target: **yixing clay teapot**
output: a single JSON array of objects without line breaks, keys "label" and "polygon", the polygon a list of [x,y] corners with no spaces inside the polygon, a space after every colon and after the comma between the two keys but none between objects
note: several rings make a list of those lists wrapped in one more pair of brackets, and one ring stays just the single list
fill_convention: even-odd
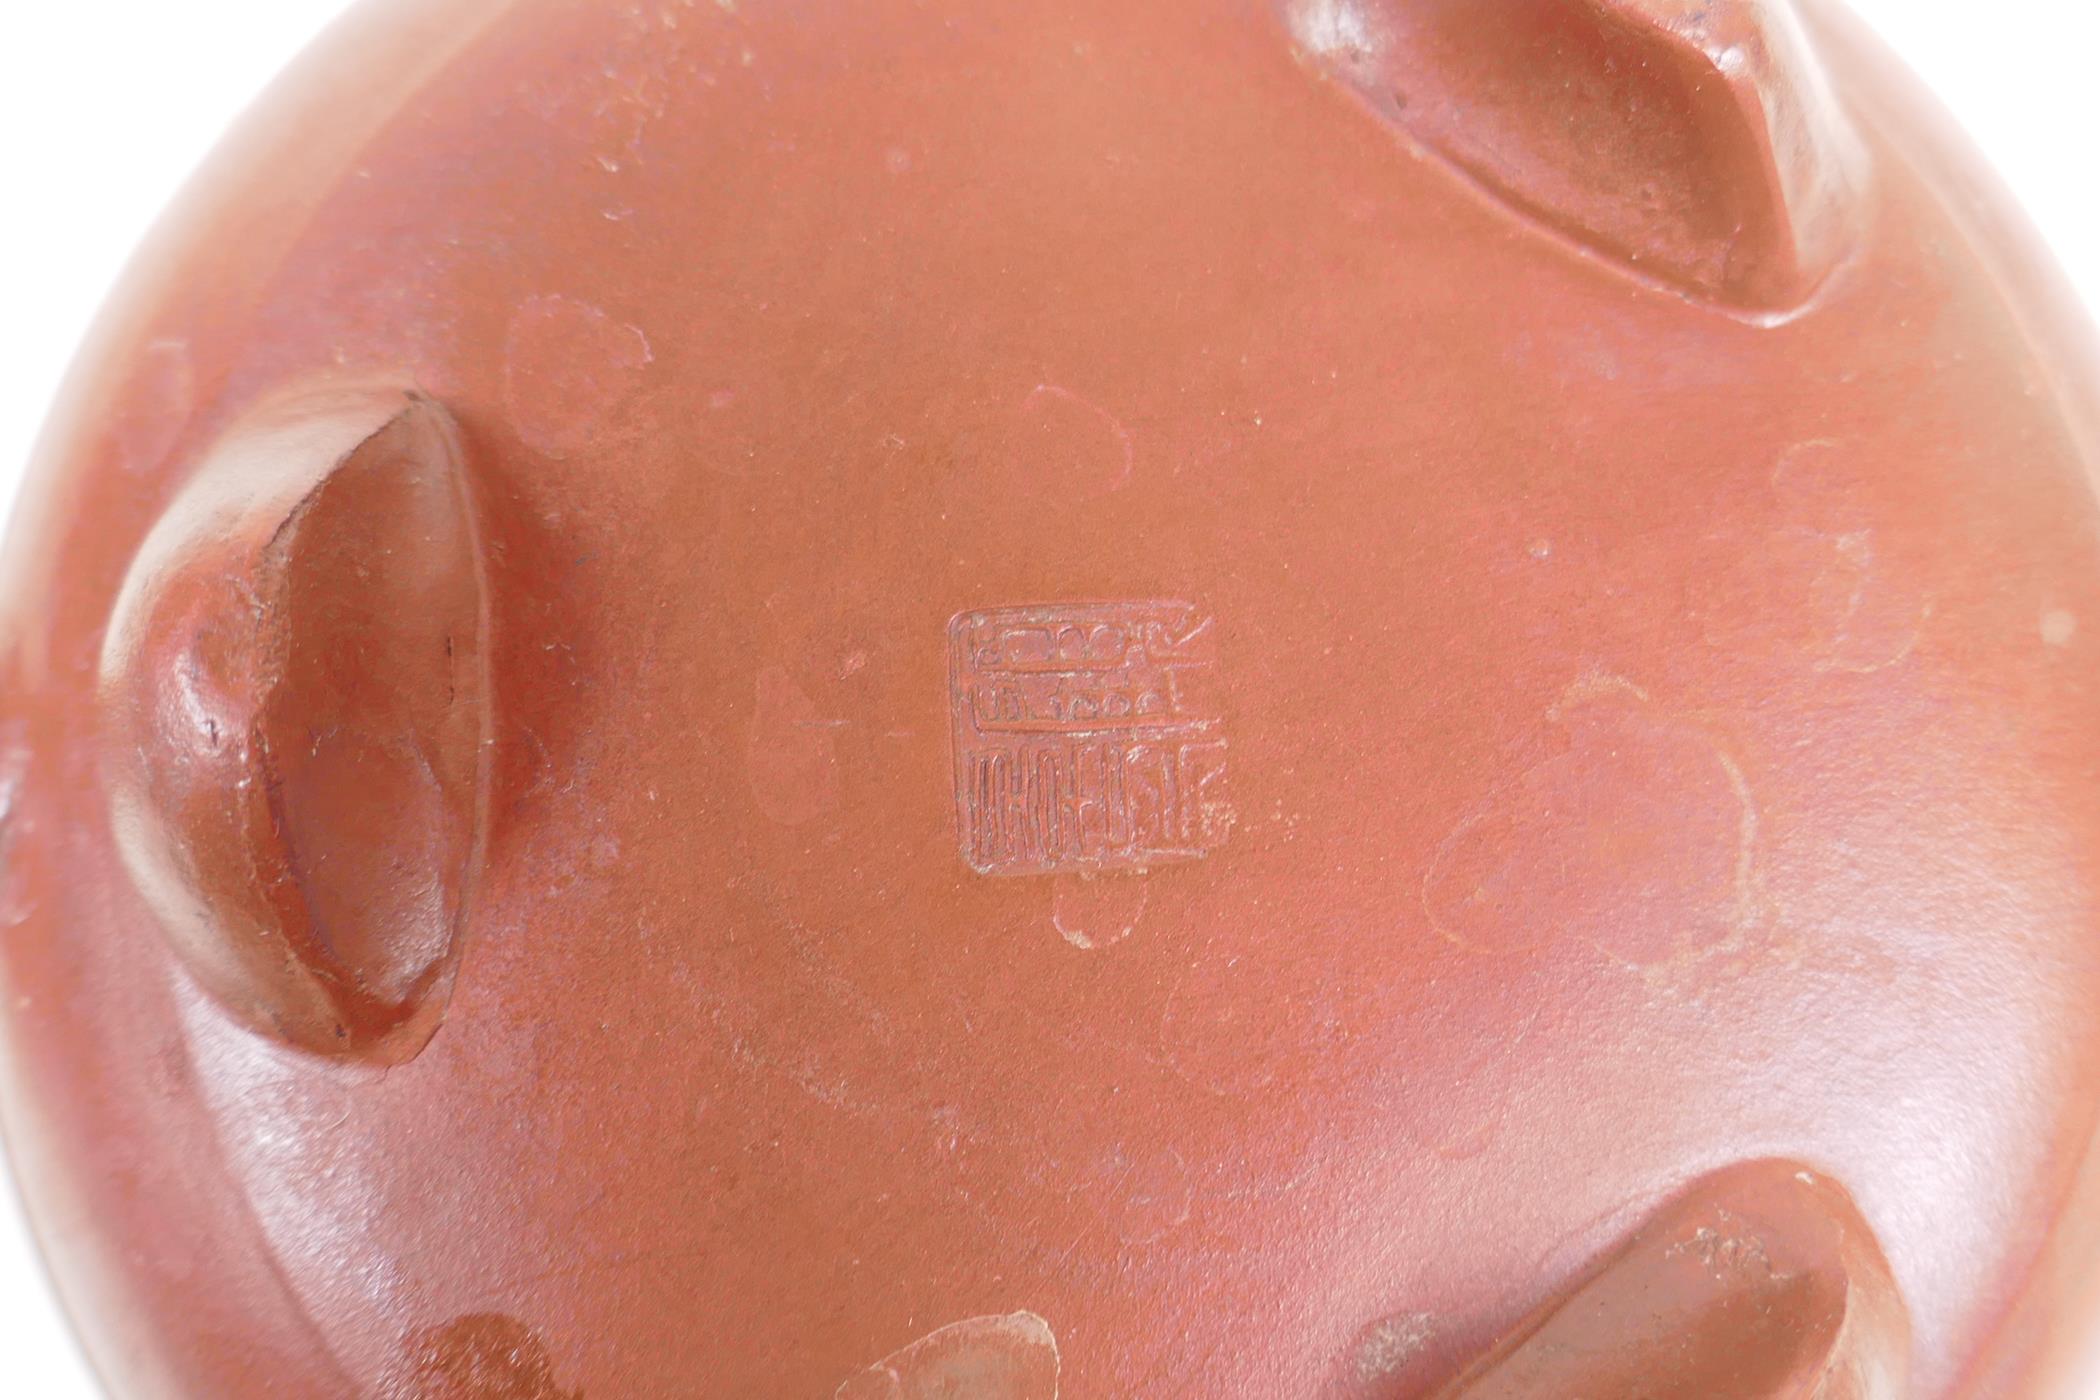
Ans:
[{"label": "yixing clay teapot", "polygon": [[2032,240],[1908,82],[1830,5],[1736,0],[409,0],[358,9],[249,117],[139,259],[58,405],[0,560],[0,1106],[56,1282],[117,1397],[758,1398],[2024,1397],[2044,1393],[2094,1324],[2100,1035],[2100,518],[2094,344]]}]

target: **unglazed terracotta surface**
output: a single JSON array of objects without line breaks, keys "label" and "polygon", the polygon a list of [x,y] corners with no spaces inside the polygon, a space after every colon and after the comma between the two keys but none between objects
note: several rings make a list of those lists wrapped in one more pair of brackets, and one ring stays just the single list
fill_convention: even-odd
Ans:
[{"label": "unglazed terracotta surface", "polygon": [[628,1397],[1882,1400],[2042,1396],[2094,1329],[2100,1225],[2100,524],[2094,347],[2032,241],[1910,85],[1830,10],[1774,0],[418,0],[357,10],[251,115],[143,252],[59,402],[0,563],[0,1117],[57,1282],[112,1395],[175,1400],[624,1400]]}]

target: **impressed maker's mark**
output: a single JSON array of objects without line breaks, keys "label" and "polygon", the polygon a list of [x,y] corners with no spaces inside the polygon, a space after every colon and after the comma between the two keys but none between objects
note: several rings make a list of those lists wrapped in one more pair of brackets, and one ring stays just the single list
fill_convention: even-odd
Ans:
[{"label": "impressed maker's mark", "polygon": [[1188,604],[1166,600],[1008,607],[958,614],[949,625],[957,814],[963,859],[980,874],[1011,875],[1127,869],[1202,856],[1225,839],[1233,818],[1223,790],[1225,748],[1217,691],[1215,629],[1211,618]]}]

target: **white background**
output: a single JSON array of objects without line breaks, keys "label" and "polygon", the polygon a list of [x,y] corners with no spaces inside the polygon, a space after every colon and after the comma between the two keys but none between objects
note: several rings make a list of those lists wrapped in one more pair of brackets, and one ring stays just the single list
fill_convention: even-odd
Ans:
[{"label": "white background", "polygon": [[[0,170],[7,212],[0,227],[0,502],[10,501],[45,406],[104,291],[155,214],[247,100],[342,7],[337,0],[4,0],[8,76],[0,85]],[[2079,0],[1853,0],[1854,8],[1885,36],[1944,100],[2003,173],[2074,276],[2089,306],[2100,306],[2100,124],[2092,55],[2100,50],[2100,8]],[[0,1364],[6,1393],[27,1400],[90,1400],[96,1392],[53,1305],[8,1185],[0,1195]]]}]

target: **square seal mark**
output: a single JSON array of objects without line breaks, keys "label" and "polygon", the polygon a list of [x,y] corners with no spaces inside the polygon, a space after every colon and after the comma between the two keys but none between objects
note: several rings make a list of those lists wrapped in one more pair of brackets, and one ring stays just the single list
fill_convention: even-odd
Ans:
[{"label": "square seal mark", "polygon": [[1173,601],[1123,601],[1018,606],[960,613],[948,625],[956,807],[962,858],[982,875],[1017,875],[1133,869],[1204,856],[1224,840],[1234,820],[1224,792],[1225,757],[1214,620],[1190,604]]}]

